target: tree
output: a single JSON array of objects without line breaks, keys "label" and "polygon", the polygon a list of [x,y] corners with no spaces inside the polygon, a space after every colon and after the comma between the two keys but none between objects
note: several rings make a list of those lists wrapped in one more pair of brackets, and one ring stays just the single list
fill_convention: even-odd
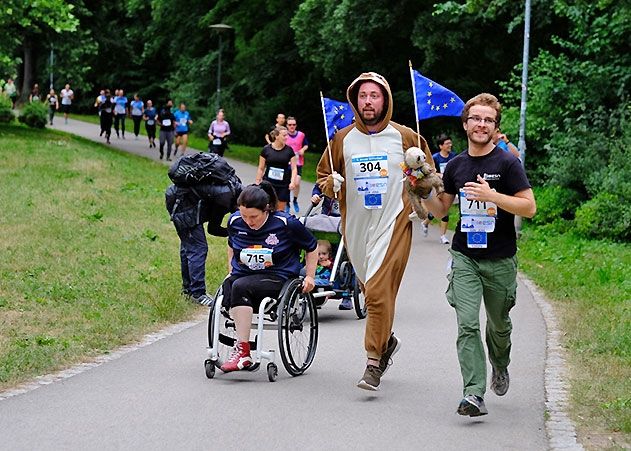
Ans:
[{"label": "tree", "polygon": [[68,31],[75,31],[79,23],[72,13],[74,6],[62,0],[41,0],[37,2],[23,2],[19,0],[4,0],[3,5],[3,13],[0,17],[0,30],[4,36],[10,36],[0,48],[0,57],[5,65],[11,63],[15,51],[20,49],[22,56],[21,100],[25,101],[28,97],[33,78],[34,65],[39,43],[45,41],[44,37]]}]

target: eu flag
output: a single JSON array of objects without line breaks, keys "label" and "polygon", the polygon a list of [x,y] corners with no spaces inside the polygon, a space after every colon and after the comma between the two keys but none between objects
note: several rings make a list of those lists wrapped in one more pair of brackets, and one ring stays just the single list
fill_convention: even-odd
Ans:
[{"label": "eu flag", "polygon": [[354,116],[352,109],[349,103],[337,101],[329,98],[323,98],[323,105],[325,116],[328,138],[330,141],[337,131],[351,124],[353,120]]},{"label": "eu flag", "polygon": [[439,116],[460,116],[465,104],[455,93],[435,82],[421,75],[418,71],[411,69],[418,113],[418,120],[428,119]]}]

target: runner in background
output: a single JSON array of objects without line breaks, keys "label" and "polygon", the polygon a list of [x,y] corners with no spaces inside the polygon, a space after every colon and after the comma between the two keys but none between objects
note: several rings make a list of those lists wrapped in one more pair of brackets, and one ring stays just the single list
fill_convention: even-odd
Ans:
[{"label": "runner in background", "polygon": [[53,120],[55,112],[59,109],[59,101],[54,89],[51,88],[46,98],[46,102],[48,106],[49,120],[49,124],[53,126]]},{"label": "runner in background", "polygon": [[[100,90],[99,94],[95,99],[94,107],[97,109],[97,115],[100,116],[101,114],[101,109],[100,107],[101,103],[105,101],[105,90],[101,89],[103,90]],[[100,135],[98,136],[102,136],[104,132],[103,128],[101,126]]]},{"label": "runner in background", "polygon": [[300,210],[299,208],[298,199],[300,188],[301,177],[304,164],[304,153],[308,148],[309,144],[305,134],[301,131],[297,131],[297,121],[295,117],[289,116],[287,119],[287,124],[288,134],[286,144],[292,148],[297,158],[297,175],[298,173],[296,184],[293,191],[293,205],[295,214],[298,214]]},{"label": "runner in background", "polygon": [[186,110],[186,106],[184,102],[181,102],[179,106],[179,110],[174,113],[175,121],[175,147],[174,156],[176,155],[179,149],[183,156],[187,147],[188,140],[189,126],[194,123],[191,119],[190,113]]},{"label": "runner in background", "polygon": [[278,113],[276,118],[276,122],[269,130],[265,137],[267,144],[271,144],[274,140],[271,136],[270,133],[278,127],[285,127],[286,125],[286,118],[285,114],[281,113]]},{"label": "runner in background", "polygon": [[160,127],[159,141],[160,145],[159,151],[160,155],[160,159],[164,159],[164,145],[167,144],[167,161],[171,161],[171,152],[173,144],[175,117],[171,110],[173,106],[173,101],[169,98],[167,102],[160,110],[157,117],[157,123]]},{"label": "runner in background", "polygon": [[134,96],[134,100],[130,103],[131,109],[131,115],[133,122],[134,126],[134,130],[135,140],[137,140],[140,132],[140,126],[143,118],[144,106],[144,102],[140,99],[137,93]]},{"label": "runner in background", "polygon": [[215,120],[211,122],[208,132],[209,146],[209,151],[223,157],[225,150],[227,147],[227,138],[231,132],[229,123],[225,119],[224,109],[219,109]]},{"label": "runner in background", "polygon": [[69,84],[66,84],[64,89],[62,89],[60,93],[61,99],[61,108],[64,115],[64,119],[66,125],[68,122],[68,118],[70,113],[72,102],[74,98],[74,93]]},{"label": "runner in background", "polygon": [[128,100],[124,93],[124,89],[117,89],[118,95],[114,97],[113,101],[115,105],[114,110],[114,128],[119,139],[121,136],[119,132],[119,128],[122,133],[122,137],[125,140],[125,121],[127,116],[128,110]]},{"label": "runner in background", "polygon": [[[432,155],[437,173],[441,177],[448,162],[457,156],[452,150],[452,141],[450,137],[443,134],[438,138],[437,143],[440,151]],[[448,214],[441,218],[440,227],[441,236],[439,241],[443,244],[450,244],[449,240],[446,236],[449,220],[449,214]],[[433,217],[430,212],[427,219],[422,222],[422,228],[423,234],[426,238],[428,234],[428,226]]]},{"label": "runner in background", "polygon": [[99,110],[100,126],[102,131],[105,135],[107,144],[110,144],[110,140],[112,124],[113,120],[114,108],[114,104],[112,100],[111,95],[109,90],[105,90],[104,97],[105,95],[105,100],[99,103]]},{"label": "runner in background", "polygon": [[155,148],[156,146],[155,142],[156,130],[156,120],[157,112],[153,104],[152,100],[147,100],[147,104],[143,114],[143,118],[145,121],[145,127],[147,135],[149,142],[149,148]]},{"label": "runner in background", "polygon": [[260,184],[262,180],[266,180],[271,183],[277,194],[278,200],[277,207],[278,211],[284,211],[290,198],[290,191],[295,188],[295,184],[297,176],[296,159],[293,149],[286,145],[287,131],[285,127],[280,126],[269,133],[273,140],[271,144],[265,145],[260,154],[259,161],[255,183]]}]

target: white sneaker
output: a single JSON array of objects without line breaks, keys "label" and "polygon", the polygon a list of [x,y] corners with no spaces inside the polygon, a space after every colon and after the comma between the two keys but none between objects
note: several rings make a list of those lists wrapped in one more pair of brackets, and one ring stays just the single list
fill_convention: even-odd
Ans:
[{"label": "white sneaker", "polygon": [[425,237],[429,236],[428,235],[428,225],[424,223],[421,224],[423,235]]},{"label": "white sneaker", "polygon": [[441,235],[440,240],[442,244],[449,244],[450,242],[448,238],[445,235]]}]

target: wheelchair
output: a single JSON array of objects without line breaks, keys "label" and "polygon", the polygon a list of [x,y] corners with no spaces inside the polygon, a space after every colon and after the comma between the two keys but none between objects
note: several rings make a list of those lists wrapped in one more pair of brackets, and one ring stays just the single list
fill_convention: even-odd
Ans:
[{"label": "wheelchair", "polygon": [[[317,312],[313,297],[310,293],[302,293],[303,278],[296,278],[286,281],[277,298],[266,297],[261,302],[258,309],[254,314],[251,329],[256,331],[250,339],[251,354],[254,364],[246,370],[253,372],[259,370],[263,360],[267,360],[267,375],[270,382],[274,382],[278,375],[278,367],[276,363],[276,352],[279,353],[284,367],[291,376],[298,376],[304,373],[312,363],[315,356],[318,339],[318,327]],[[204,363],[206,377],[213,380],[216,371],[228,358],[237,340],[235,324],[227,309],[222,306],[223,296],[223,283],[219,288],[209,314],[207,358]],[[264,331],[277,331],[278,350],[265,350]],[[270,338],[268,333],[265,338]]]}]

